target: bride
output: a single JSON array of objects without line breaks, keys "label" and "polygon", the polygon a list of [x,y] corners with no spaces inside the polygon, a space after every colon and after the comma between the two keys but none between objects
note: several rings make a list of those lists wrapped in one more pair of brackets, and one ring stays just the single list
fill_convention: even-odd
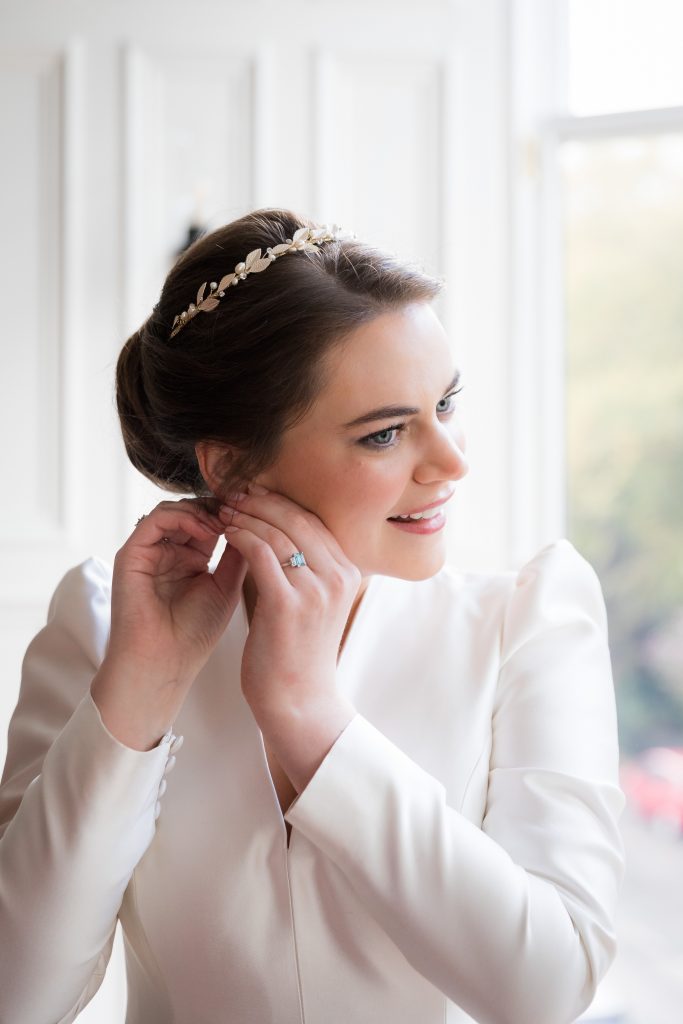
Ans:
[{"label": "bride", "polygon": [[569,1024],[586,1008],[615,954],[615,912],[624,869],[615,706],[604,600],[596,572],[565,537],[546,545],[517,571],[464,572],[446,564],[445,522],[468,468],[459,394],[463,384],[446,335],[431,305],[442,282],[349,234],[278,209],[259,209],[201,238],[175,263],[149,318],[124,345],[117,367],[117,403],[127,453],[142,474],[183,496],[146,512],[125,538],[111,567],[94,557],[69,571],[54,591],[47,623],[28,648],[0,792],[0,1020],[33,1024],[73,1021],[101,985],[119,920],[126,952],[129,1024],[444,1024]]}]

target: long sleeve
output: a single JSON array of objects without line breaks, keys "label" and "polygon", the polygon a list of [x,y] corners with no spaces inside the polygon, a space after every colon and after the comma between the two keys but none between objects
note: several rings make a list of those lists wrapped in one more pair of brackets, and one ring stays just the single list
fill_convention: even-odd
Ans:
[{"label": "long sleeve", "polygon": [[284,816],[343,871],[367,908],[414,968],[481,1024],[570,1024],[588,1005],[615,952],[614,919],[624,868],[623,846],[617,823],[626,798],[619,787],[616,715],[604,600],[596,572],[565,538],[545,547],[519,571],[510,590],[501,627],[500,665],[492,710],[492,736],[486,808],[481,829],[447,804],[444,785],[407,756],[358,712]]},{"label": "long sleeve", "polygon": [[134,869],[154,837],[158,792],[174,737],[169,733],[151,751],[137,751],[123,745],[106,729],[88,688],[105,652],[109,626],[109,578],[106,567],[92,558],[65,575],[51,600],[47,625],[35,636],[25,655],[19,699],[8,731],[8,754],[0,788],[0,1024],[68,1024],[94,995],[102,979],[111,951],[119,906]]}]

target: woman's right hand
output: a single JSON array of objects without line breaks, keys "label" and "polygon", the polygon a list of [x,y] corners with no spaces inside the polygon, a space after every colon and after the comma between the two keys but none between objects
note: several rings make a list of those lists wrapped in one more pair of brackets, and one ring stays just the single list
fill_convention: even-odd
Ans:
[{"label": "woman's right hand", "polygon": [[107,654],[91,685],[91,694],[109,731],[123,743],[136,749],[151,749],[170,727],[193,682],[227,626],[240,597],[248,562],[228,544],[213,574],[206,568],[225,523],[209,510],[204,499],[183,499],[162,502],[139,522],[114,559],[111,606],[111,631]]}]

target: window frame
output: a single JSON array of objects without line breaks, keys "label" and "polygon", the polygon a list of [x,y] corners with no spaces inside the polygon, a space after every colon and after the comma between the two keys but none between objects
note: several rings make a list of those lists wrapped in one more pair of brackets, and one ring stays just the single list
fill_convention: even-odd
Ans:
[{"label": "window frame", "polygon": [[563,203],[560,152],[566,141],[683,132],[683,106],[589,114],[569,113],[569,0],[557,0],[544,6],[524,0],[511,6],[509,27],[510,219],[510,351],[516,355],[511,361],[510,464],[514,466],[514,479],[510,491],[510,550],[513,558],[520,558],[535,546],[567,533],[566,346],[563,243]]}]

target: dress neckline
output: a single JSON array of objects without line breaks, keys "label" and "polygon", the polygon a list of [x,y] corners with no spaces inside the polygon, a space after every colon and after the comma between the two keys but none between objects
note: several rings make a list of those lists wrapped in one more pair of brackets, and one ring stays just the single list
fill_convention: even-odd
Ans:
[{"label": "dress neckline", "polygon": [[[375,600],[381,576],[374,574],[369,577],[367,585],[362,597],[357,607],[355,615],[347,634],[337,660],[337,671],[341,670],[342,666],[346,666],[359,643],[359,636],[364,630],[368,614],[368,608]],[[250,627],[244,591],[241,586],[239,599],[240,621],[243,640],[246,643]]]},{"label": "dress neckline", "polygon": [[[353,671],[349,669],[361,649],[362,639],[367,623],[370,604],[375,601],[380,577],[372,574],[360,601],[337,661],[337,678],[340,690],[344,689],[343,677],[353,678]],[[280,827],[288,857],[291,849],[293,829],[284,816],[269,762],[265,741],[260,729],[258,731],[263,767],[269,781]],[[241,587],[240,592],[238,621],[241,637],[242,650],[248,637],[250,627],[244,592]]]}]

